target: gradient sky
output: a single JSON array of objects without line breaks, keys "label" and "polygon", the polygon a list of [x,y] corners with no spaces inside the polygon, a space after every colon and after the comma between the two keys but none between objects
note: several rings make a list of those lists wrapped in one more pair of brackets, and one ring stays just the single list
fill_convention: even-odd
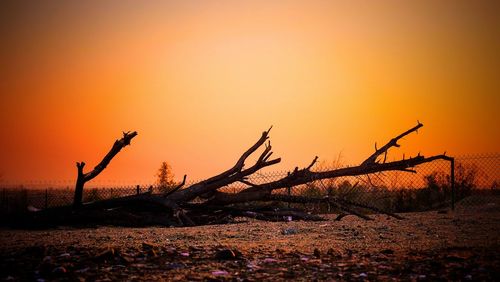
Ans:
[{"label": "gradient sky", "polygon": [[345,163],[357,163],[372,152],[374,141],[381,143],[421,121],[425,126],[419,133],[403,140],[401,149],[393,152],[392,158],[421,152],[426,155],[447,152],[452,155],[500,151],[500,125],[498,114],[500,107],[500,8],[492,1],[428,1],[61,1],[1,2],[0,91],[0,172],[2,181],[63,180],[76,178],[75,161],[85,161],[91,169],[104,155],[123,130],[136,130],[140,133],[133,141],[94,182],[116,180],[126,183],[153,182],[155,172],[163,161],[169,161],[179,179],[186,172],[189,180],[208,177],[230,166],[270,125],[274,125],[271,136],[275,154],[283,158],[283,162],[271,169],[283,170],[307,165],[316,154],[326,162],[336,160],[340,152]]}]

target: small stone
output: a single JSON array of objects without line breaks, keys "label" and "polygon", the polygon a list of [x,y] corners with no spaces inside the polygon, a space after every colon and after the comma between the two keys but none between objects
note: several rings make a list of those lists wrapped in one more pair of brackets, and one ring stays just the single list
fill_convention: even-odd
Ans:
[{"label": "small stone", "polygon": [[88,267],[80,269],[79,269],[74,272],[78,273],[84,273],[90,270],[90,268]]},{"label": "small stone", "polygon": [[380,252],[380,253],[388,255],[390,255],[394,254],[394,251],[391,249],[385,249]]},{"label": "small stone", "polygon": [[215,256],[217,260],[232,260],[237,258],[237,256],[235,252],[229,249],[224,249],[219,251],[218,251]]},{"label": "small stone", "polygon": [[277,262],[277,260],[273,258],[265,258],[263,261],[263,262],[268,263],[270,263]]},{"label": "small stone", "polygon": [[337,251],[332,248],[329,248],[327,252],[327,255],[331,257],[337,258],[341,258],[342,256],[341,252]]},{"label": "small stone", "polygon": [[173,263],[166,263],[166,267],[169,269],[182,269],[186,267],[186,265],[182,263],[171,262]]},{"label": "small stone", "polygon": [[52,272],[55,274],[62,274],[67,272],[67,271],[63,266],[59,266],[59,267],[54,268]]},{"label": "small stone", "polygon": [[222,270],[215,270],[217,271],[213,271],[212,274],[212,275],[219,276],[223,275],[227,275],[230,274],[226,271]]},{"label": "small stone", "polygon": [[315,248],[313,252],[313,254],[316,258],[320,258],[321,254],[322,253],[318,250],[320,249]]},{"label": "small stone", "polygon": [[285,229],[284,229],[281,231],[282,235],[291,235],[296,234],[298,233],[296,229],[292,228],[287,228]]},{"label": "small stone", "polygon": [[123,255],[121,256],[120,256],[123,261],[127,263],[131,263],[134,262],[134,258],[129,256]]},{"label": "small stone", "polygon": [[115,254],[115,250],[112,248],[108,248],[101,252],[96,255],[95,258],[97,260],[110,260],[114,258]]},{"label": "small stone", "polygon": [[147,250],[157,249],[158,247],[158,246],[152,243],[147,242],[143,242],[142,245],[143,250],[149,251]]}]

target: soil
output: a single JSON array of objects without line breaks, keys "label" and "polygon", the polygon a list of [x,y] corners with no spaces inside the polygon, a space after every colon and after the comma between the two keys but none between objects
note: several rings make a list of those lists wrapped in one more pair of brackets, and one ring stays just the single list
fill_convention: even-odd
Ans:
[{"label": "soil", "polygon": [[132,228],[104,227],[77,229],[65,228],[35,231],[0,229],[0,279],[16,281],[49,280],[111,281],[136,280],[244,281],[287,280],[300,281],[323,280],[429,280],[475,280],[500,281],[500,209],[495,208],[458,209],[454,212],[448,211],[404,214],[405,220],[399,220],[376,214],[373,221],[366,221],[349,215],[340,221],[334,221],[335,215],[327,216],[328,220],[323,222],[264,222],[244,219],[234,224],[184,228]]}]

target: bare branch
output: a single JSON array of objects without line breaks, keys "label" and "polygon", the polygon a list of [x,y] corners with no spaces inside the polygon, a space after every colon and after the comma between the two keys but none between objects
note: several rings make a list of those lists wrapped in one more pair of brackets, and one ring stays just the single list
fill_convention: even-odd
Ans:
[{"label": "bare branch", "polygon": [[258,141],[246,151],[244,152],[233,167],[226,171],[220,174],[210,178],[203,182],[208,183],[215,182],[228,177],[237,172],[242,170],[246,159],[261,146],[262,146],[269,137],[268,138],[269,133],[272,128],[272,126],[266,131],[264,131]]},{"label": "bare branch", "polygon": [[[376,144],[375,147],[375,153],[374,153],[365,160],[361,165],[362,166],[366,166],[376,164],[376,161],[378,157],[382,154],[387,153],[388,150],[392,147],[399,147],[401,146],[397,143],[400,139],[413,132],[416,132],[419,128],[423,126],[419,121],[418,124],[414,127],[406,131],[392,139],[385,145],[379,149],[378,150]],[[384,157],[384,161],[385,163],[385,159]]]},{"label": "bare branch", "polygon": [[306,170],[310,170],[314,165],[317,161],[318,160],[318,156],[315,156],[315,157],[311,163],[306,169]]},{"label": "bare branch", "polygon": [[110,150],[97,166],[93,170],[89,172],[84,175],[85,181],[88,181],[94,178],[103,171],[114,157],[114,156],[120,152],[122,148],[130,144],[131,140],[137,135],[136,131],[132,132],[128,131],[123,133],[123,137],[115,142]]},{"label": "bare branch", "polygon": [[163,195],[163,197],[167,197],[175,192],[184,186],[186,181],[187,175],[184,175],[183,180],[179,185],[175,187],[170,191]]},{"label": "bare branch", "polygon": [[84,184],[94,178],[102,172],[107,166],[114,157],[120,152],[122,148],[130,144],[131,140],[137,135],[136,131],[132,132],[128,131],[129,132],[123,132],[123,137],[120,139],[115,141],[111,149],[110,150],[96,167],[91,171],[85,174],[83,171],[85,164],[84,162],[76,162],[77,170],[77,178],[75,187],[75,191],[73,205],[76,208],[81,206],[82,202]]},{"label": "bare branch", "polygon": [[265,145],[265,149],[260,155],[254,165],[244,170],[244,164],[247,158],[261,146],[262,146],[269,137],[268,135],[273,126],[271,126],[268,130],[263,132],[261,137],[252,147],[245,151],[234,166],[230,169],[216,176],[192,185],[189,187],[171,194],[170,198],[176,201],[189,201],[199,196],[206,195],[211,196],[212,192],[220,188],[244,179],[247,176],[252,174],[265,167],[279,163],[281,160],[280,158],[269,160],[272,153],[272,147],[270,142]]}]

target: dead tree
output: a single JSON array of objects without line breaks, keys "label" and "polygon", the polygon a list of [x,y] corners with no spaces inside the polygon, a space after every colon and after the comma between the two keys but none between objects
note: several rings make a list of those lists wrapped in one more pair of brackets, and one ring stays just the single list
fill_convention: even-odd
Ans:
[{"label": "dead tree", "polygon": [[[283,220],[291,215],[294,219],[313,220],[323,220],[321,216],[308,214],[302,210],[286,209],[277,210],[274,206],[255,205],[254,203],[278,202],[299,203],[326,203],[341,211],[338,220],[349,213],[365,219],[372,219],[360,210],[361,209],[382,213],[400,219],[400,216],[366,204],[358,203],[337,197],[327,197],[319,198],[276,194],[272,191],[284,188],[291,188],[318,180],[349,176],[367,175],[387,171],[402,171],[412,173],[416,172],[413,168],[419,165],[441,159],[450,160],[445,154],[428,157],[419,155],[394,161],[387,161],[387,152],[394,147],[400,147],[398,142],[404,137],[419,130],[423,125],[417,122],[417,125],[390,140],[387,144],[379,148],[375,144],[375,152],[368,157],[357,166],[347,167],[323,171],[312,171],[319,157],[315,157],[310,164],[301,169],[297,167],[286,176],[274,181],[258,185],[250,182],[248,177],[264,168],[279,163],[281,158],[271,158],[273,153],[269,137],[270,130],[264,131],[260,137],[249,149],[245,151],[231,168],[215,176],[181,189],[185,183],[186,176],[181,184],[170,192],[157,194],[148,193],[81,204],[83,187],[84,183],[98,175],[121,149],[128,144],[137,133],[125,133],[122,139],[116,141],[111,150],[94,170],[88,173],[83,173],[84,163],[77,163],[78,173],[74,204],[69,217],[61,210],[67,210],[71,207],[64,207],[39,213],[38,218],[58,217],[56,222],[64,224],[73,224],[84,221],[139,225],[159,224],[163,225],[188,226],[228,222],[237,217],[249,217],[269,221]],[[245,183],[248,187],[237,193],[228,193],[219,190],[236,182]],[[252,165],[246,166],[247,159],[263,146],[263,150]]]},{"label": "dead tree", "polygon": [[123,132],[123,137],[115,142],[110,150],[101,161],[92,171],[85,173],[83,171],[86,162],[76,162],[77,172],[77,177],[74,196],[73,207],[77,208],[81,206],[82,204],[83,191],[85,183],[91,180],[101,173],[107,166],[114,157],[120,152],[122,148],[130,144],[131,140],[137,135],[136,131],[132,132]]},{"label": "dead tree", "polygon": [[[365,175],[387,171],[400,171],[416,173],[412,168],[421,164],[440,159],[450,159],[445,154],[428,157],[419,155],[397,161],[387,162],[387,153],[391,147],[400,147],[398,141],[413,132],[417,132],[423,125],[419,122],[417,125],[392,139],[380,149],[375,146],[375,152],[357,166],[317,172],[310,170],[317,161],[317,157],[306,167],[302,169],[296,168],[284,178],[264,184],[255,185],[247,181],[247,177],[262,168],[279,162],[280,158],[268,161],[272,153],[270,143],[267,143],[264,150],[254,165],[246,169],[243,168],[246,158],[264,143],[268,138],[269,130],[264,132],[261,138],[246,152],[242,156],[233,168],[220,175],[193,185],[173,194],[168,198],[181,205],[197,197],[207,200],[197,205],[198,210],[202,210],[207,213],[212,210],[217,210],[225,206],[256,201],[307,202],[325,202],[335,206],[344,212],[362,217],[367,219],[368,217],[355,211],[354,206],[372,210],[376,212],[383,212],[399,219],[397,215],[366,205],[351,202],[337,198],[324,198],[320,199],[271,194],[274,190],[301,185],[317,180],[349,176]],[[230,193],[217,191],[221,188],[235,182],[241,182],[251,186],[237,193]],[[258,218],[266,218],[261,213]],[[189,209],[194,209],[194,205],[190,205]],[[194,217],[200,214],[192,213]]]}]

